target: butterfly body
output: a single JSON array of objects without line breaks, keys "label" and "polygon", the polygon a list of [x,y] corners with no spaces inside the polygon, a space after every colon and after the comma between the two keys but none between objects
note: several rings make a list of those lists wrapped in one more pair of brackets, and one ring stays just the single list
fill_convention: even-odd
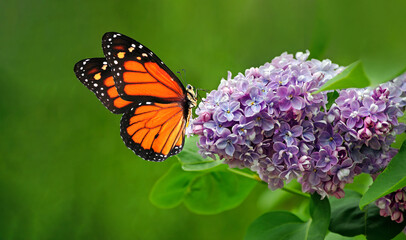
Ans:
[{"label": "butterfly body", "polygon": [[155,54],[142,44],[122,34],[110,32],[103,35],[102,45],[105,58],[93,58],[80,61],[75,65],[74,70],[77,77],[86,87],[94,93],[107,109],[116,114],[123,114],[120,125],[120,134],[127,147],[146,160],[155,161],[163,161],[170,156],[175,155],[182,150],[185,136],[185,130],[191,114],[191,109],[196,106],[196,96],[193,87],[189,85],[185,88],[178,78],[173,73]]}]

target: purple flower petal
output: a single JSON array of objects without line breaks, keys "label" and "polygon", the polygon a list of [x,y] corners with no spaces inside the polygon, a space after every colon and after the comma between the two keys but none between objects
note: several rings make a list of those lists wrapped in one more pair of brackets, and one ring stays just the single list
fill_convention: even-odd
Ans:
[{"label": "purple flower petal", "polygon": [[295,97],[291,100],[291,104],[294,109],[299,110],[303,109],[305,107],[305,103],[303,98],[299,97]]},{"label": "purple flower petal", "polygon": [[283,111],[288,111],[291,107],[291,101],[287,100],[281,100],[283,101],[279,102],[279,106],[278,104],[280,110]]},{"label": "purple flower petal", "polygon": [[295,125],[297,126],[294,126],[291,130],[293,138],[294,137],[299,137],[301,134],[302,136],[303,128],[302,126]]}]

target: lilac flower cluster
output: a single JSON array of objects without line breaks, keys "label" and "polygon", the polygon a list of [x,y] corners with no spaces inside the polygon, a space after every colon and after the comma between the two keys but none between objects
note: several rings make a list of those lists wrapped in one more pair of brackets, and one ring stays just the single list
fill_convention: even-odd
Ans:
[{"label": "lilac flower cluster", "polygon": [[390,216],[391,220],[395,221],[399,223],[403,222],[404,218],[404,214],[406,209],[406,187],[403,188],[398,190],[385,196],[385,197],[381,198],[376,201],[376,205],[380,208],[380,215],[386,217]]},{"label": "lilac flower cluster", "polygon": [[299,52],[295,56],[285,53],[262,66],[246,70],[245,74],[240,73],[233,78],[229,72],[227,80],[223,79],[218,89],[212,91],[203,99],[196,111],[197,117],[191,121],[189,132],[200,136],[199,143],[200,154],[214,158],[216,154],[231,167],[248,168],[258,173],[261,179],[267,183],[271,189],[281,188],[287,182],[295,178],[302,184],[302,191],[311,193],[316,192],[323,196],[330,195],[340,198],[344,196],[344,185],[353,181],[354,176],[362,172],[374,174],[383,169],[398,151],[389,146],[396,140],[394,136],[404,130],[404,125],[399,123],[397,118],[402,115],[405,107],[406,75],[389,83],[384,84],[375,89],[349,89],[339,91],[339,96],[331,107],[327,109],[327,92],[313,94],[325,83],[344,69],[328,60],[307,60],[309,52]]}]

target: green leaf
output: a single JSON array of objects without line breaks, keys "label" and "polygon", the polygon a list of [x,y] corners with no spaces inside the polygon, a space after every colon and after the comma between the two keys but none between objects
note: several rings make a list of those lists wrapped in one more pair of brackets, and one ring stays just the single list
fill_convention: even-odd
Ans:
[{"label": "green leaf", "polygon": [[281,211],[274,211],[266,213],[255,220],[249,227],[244,240],[260,240],[273,239],[312,240],[324,239],[326,235],[330,220],[330,206],[327,198],[321,200],[319,195],[313,194],[311,198],[310,214],[311,218],[307,223],[303,221],[295,215],[289,212]]},{"label": "green leaf", "polygon": [[308,233],[308,239],[324,239],[328,229],[330,221],[330,204],[328,198],[324,198],[322,201],[320,195],[316,194],[312,194],[311,196],[310,209],[310,214],[312,219]]},{"label": "green leaf", "polygon": [[327,96],[328,102],[326,106],[327,109],[330,109],[332,105],[339,96],[339,93],[336,91],[331,92],[327,93]]},{"label": "green leaf", "polygon": [[398,118],[398,120],[399,122],[404,123],[406,124],[406,112],[404,112],[402,116]]},{"label": "green leaf", "polygon": [[172,208],[180,204],[183,200],[188,191],[189,186],[194,178],[198,177],[200,175],[195,173],[183,171],[178,163],[174,163],[171,167],[166,174],[161,177],[155,184],[151,190],[149,198],[152,203],[157,206],[163,208]]},{"label": "green leaf", "polygon": [[384,196],[401,188],[406,186],[406,143],[404,142],[398,153],[390,162],[386,168],[376,179],[369,189],[364,195],[359,203],[359,207],[362,209],[370,203]]},{"label": "green leaf", "polygon": [[184,202],[190,211],[201,214],[214,214],[237,207],[249,194],[257,182],[257,181],[238,175],[226,170],[221,170],[219,171],[214,171],[208,172],[196,178],[190,188],[190,192],[185,198]]},{"label": "green leaf", "polygon": [[331,218],[329,230],[336,233],[349,237],[364,234],[368,239],[372,240],[379,239],[383,240],[387,239],[391,239],[399,233],[404,227],[406,223],[401,224],[391,221],[390,217],[381,217],[379,214],[379,208],[371,202],[364,210],[359,209],[358,205],[362,194],[349,190],[345,190],[346,194],[344,198],[340,199],[330,198],[331,208]]},{"label": "green leaf", "polygon": [[336,233],[330,232],[329,232],[325,239],[326,240],[364,240],[367,238],[363,235],[359,235],[354,237],[346,237]]},{"label": "green leaf", "polygon": [[210,158],[204,158],[198,153],[199,149],[197,146],[197,143],[199,138],[198,136],[194,136],[188,138],[183,148],[182,152],[177,155],[177,156],[179,160],[182,165],[182,169],[185,171],[202,171],[213,168],[219,165],[224,162],[221,160],[214,160]]},{"label": "green leaf", "polygon": [[244,240],[254,240],[291,239],[305,239],[304,237],[308,224],[304,222],[295,215],[289,212],[285,211],[273,211],[264,214],[255,220],[249,227],[245,236]]},{"label": "green leaf", "polygon": [[[396,139],[395,141],[391,146],[391,147],[399,149],[402,145],[403,143],[406,139],[406,134],[404,131],[404,133],[396,135]],[[398,120],[400,123],[405,123],[406,125],[406,113],[404,112],[402,117],[399,117]]]},{"label": "green leaf", "polygon": [[368,77],[365,73],[362,62],[360,61],[356,61],[348,66],[343,72],[339,74],[322,86],[319,90],[314,93],[316,93],[327,90],[343,89],[348,88],[362,88],[370,86],[371,83]]},{"label": "green leaf", "polygon": [[393,148],[400,149],[403,143],[405,142],[406,138],[406,133],[404,133],[396,135],[396,137],[395,142],[391,144],[392,149]]},{"label": "green leaf", "polygon": [[395,240],[406,240],[406,234],[402,232],[400,233],[394,238],[392,239]]},{"label": "green leaf", "polygon": [[367,191],[369,187],[373,182],[372,178],[370,174],[362,173],[354,177],[354,179],[352,183],[349,183],[345,185],[345,189],[349,189],[357,192],[361,194],[363,194]]},{"label": "green leaf", "polygon": [[[366,75],[369,76],[371,82],[371,86],[374,87],[380,84],[391,80],[400,75],[406,71],[406,61],[405,52],[394,51],[394,49],[379,49],[372,51],[364,52],[361,58],[365,68]],[[387,60],[390,59],[390,61]]]},{"label": "green leaf", "polygon": [[236,207],[242,203],[249,194],[258,181],[235,174],[228,170],[228,166],[224,165],[205,171],[183,171],[180,163],[174,163],[166,174],[161,177],[155,184],[150,194],[150,201],[155,205],[162,208],[173,208],[183,202],[190,211],[201,214],[215,214]]}]

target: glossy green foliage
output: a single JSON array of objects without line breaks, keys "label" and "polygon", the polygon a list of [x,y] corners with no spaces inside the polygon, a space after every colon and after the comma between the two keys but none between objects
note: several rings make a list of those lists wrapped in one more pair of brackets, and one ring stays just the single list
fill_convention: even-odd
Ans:
[{"label": "glossy green foliage", "polygon": [[269,212],[261,216],[252,223],[248,229],[244,240],[265,240],[270,239],[314,240],[321,240],[325,238],[330,220],[330,205],[327,198],[321,200],[319,195],[315,194],[311,196],[310,218],[306,223],[295,215],[289,212],[279,211],[275,211]]},{"label": "glossy green foliage", "polygon": [[369,189],[363,196],[359,204],[360,208],[362,209],[375,200],[399,189],[406,186],[406,143],[403,144],[398,153],[391,161],[387,167],[376,179]]},{"label": "glossy green foliage", "polygon": [[331,206],[331,220],[329,230],[344,236],[356,236],[361,234],[365,235],[368,240],[380,240],[391,239],[401,232],[405,226],[406,222],[399,224],[391,220],[390,217],[383,217],[379,215],[379,208],[372,203],[366,206],[364,210],[359,209],[359,202],[362,195],[356,192],[347,189],[344,199],[340,199],[330,198]]},{"label": "glossy green foliage", "polygon": [[339,93],[337,91],[334,91],[327,93],[327,101],[328,101],[326,105],[326,108],[329,109],[330,109],[332,105],[339,96]]},{"label": "glossy green foliage", "polygon": [[182,169],[185,171],[201,171],[213,168],[221,164],[222,164],[223,161],[219,160],[214,160],[208,157],[209,158],[203,158],[198,152],[199,150],[197,146],[198,138],[200,137],[196,136],[195,136],[188,138],[181,153],[177,154],[178,159],[182,165]]},{"label": "glossy green foliage", "polygon": [[236,174],[228,170],[227,165],[222,165],[216,168],[204,171],[186,171],[182,170],[181,165],[176,162],[164,176],[157,181],[152,190],[150,196],[150,201],[157,206],[163,208],[172,208],[183,202],[190,211],[200,214],[216,214],[236,207],[242,203],[257,183],[257,181]]},{"label": "glossy green foliage", "polygon": [[346,69],[341,73],[332,79],[330,80],[317,91],[318,92],[327,90],[342,89],[355,87],[353,88],[362,88],[367,87],[371,85],[371,83],[368,77],[369,76],[366,76],[362,62],[358,61],[353,63],[346,67]]}]

